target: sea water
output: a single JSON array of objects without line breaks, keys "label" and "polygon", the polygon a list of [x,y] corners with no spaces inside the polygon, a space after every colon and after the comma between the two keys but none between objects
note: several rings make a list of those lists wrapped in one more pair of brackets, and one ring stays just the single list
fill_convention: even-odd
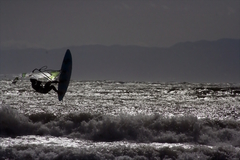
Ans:
[{"label": "sea water", "polygon": [[41,94],[37,93],[32,89],[29,81],[20,81],[15,85],[11,83],[11,80],[0,80],[0,159],[240,159],[240,84],[220,83],[213,84],[209,83],[175,83],[120,82],[112,81],[71,81],[67,92],[62,102],[58,101],[57,94],[53,91],[47,94]]}]

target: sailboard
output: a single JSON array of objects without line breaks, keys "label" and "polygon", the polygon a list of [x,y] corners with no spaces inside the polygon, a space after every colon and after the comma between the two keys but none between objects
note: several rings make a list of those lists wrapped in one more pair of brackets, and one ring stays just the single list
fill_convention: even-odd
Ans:
[{"label": "sailboard", "polygon": [[72,56],[70,51],[69,48],[66,52],[64,57],[63,60],[61,68],[61,72],[59,77],[58,90],[59,94],[58,92],[58,97],[59,101],[62,101],[68,88],[71,76],[72,68]]},{"label": "sailboard", "polygon": [[57,70],[47,69],[47,66],[44,66],[39,69],[37,68],[35,69],[31,72],[27,73],[23,73],[16,77],[15,78],[12,82],[14,84],[16,84],[19,80],[30,79],[35,79],[39,81],[44,82],[46,83],[50,81],[54,81],[55,84],[57,80],[58,82],[58,97],[59,101],[62,101],[68,88],[71,76],[72,68],[72,56],[70,51],[69,48],[66,52],[62,63],[61,70]]}]

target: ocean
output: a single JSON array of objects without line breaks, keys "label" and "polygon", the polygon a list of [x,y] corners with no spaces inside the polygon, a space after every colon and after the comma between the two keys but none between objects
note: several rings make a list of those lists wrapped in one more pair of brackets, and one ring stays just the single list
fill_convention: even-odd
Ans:
[{"label": "ocean", "polygon": [[14,85],[7,79],[1,79],[0,84],[1,88],[0,93],[0,159],[85,159],[136,160],[170,160],[180,159],[184,160],[207,159],[215,160],[220,159],[240,159],[240,84],[222,83],[179,83],[175,82],[163,83],[131,82],[101,81],[71,81],[69,88],[62,102],[58,101],[57,94],[53,91],[47,94],[40,94],[35,92],[31,87],[30,81],[23,80]]}]

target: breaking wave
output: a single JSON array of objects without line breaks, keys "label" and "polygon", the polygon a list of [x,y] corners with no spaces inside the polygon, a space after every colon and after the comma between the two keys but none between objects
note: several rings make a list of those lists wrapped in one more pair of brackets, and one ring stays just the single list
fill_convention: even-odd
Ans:
[{"label": "breaking wave", "polygon": [[159,114],[151,115],[123,115],[116,116],[85,113],[72,113],[64,115],[60,117],[57,116],[52,113],[38,113],[29,115],[29,116],[21,114],[7,106],[2,106],[0,110],[0,133],[1,137],[9,136],[13,137],[27,135],[40,135],[63,136],[83,139],[95,141],[106,142],[120,141],[149,142],[172,143],[195,143],[207,145],[215,145],[219,143],[224,144],[229,144],[235,147],[240,147],[240,122],[231,120],[222,120],[200,119],[193,116],[165,117]]},{"label": "breaking wave", "polygon": [[[100,142],[106,142],[125,141],[141,143],[141,142],[150,143],[154,142],[167,143],[176,143],[197,144],[199,145],[191,149],[185,149],[181,146],[156,148],[149,146],[140,146],[136,147],[120,146],[113,148],[96,148],[92,150],[60,147],[46,147],[42,145],[34,146],[36,145],[18,145],[4,149],[0,147],[0,155],[2,158],[19,159],[25,158],[36,159],[151,159],[155,157],[162,159],[168,158],[177,159],[194,159],[201,156],[201,159],[228,159],[240,157],[239,152],[235,150],[240,147],[240,122],[229,120],[221,120],[199,119],[193,116],[173,117],[164,117],[158,114],[152,115],[123,115],[115,116],[86,113],[72,113],[59,117],[51,113],[40,113],[29,115],[29,116],[21,114],[7,106],[1,106],[0,113],[0,137],[6,137],[10,136],[15,137],[27,135],[66,137],[77,139],[82,139]],[[200,145],[219,146],[215,148],[211,149]]]},{"label": "breaking wave", "polygon": [[50,148],[52,147],[47,148],[43,146],[36,147],[28,145],[30,146],[18,146],[12,149],[0,150],[0,154],[3,159],[7,157],[10,159],[53,159],[71,159],[94,160],[108,159],[113,160],[140,160],[157,159],[161,159],[165,160],[170,159],[189,160],[193,160],[197,158],[200,159],[210,159],[214,160],[225,159],[239,159],[240,153],[235,151],[234,148],[222,146],[212,150],[208,148],[198,147],[193,149],[185,150],[181,147],[168,148],[166,147],[158,149],[151,147],[144,147],[144,146],[136,148],[132,148],[124,146],[119,147],[105,150],[101,149],[79,151],[79,149],[73,148],[66,148],[60,147]]}]

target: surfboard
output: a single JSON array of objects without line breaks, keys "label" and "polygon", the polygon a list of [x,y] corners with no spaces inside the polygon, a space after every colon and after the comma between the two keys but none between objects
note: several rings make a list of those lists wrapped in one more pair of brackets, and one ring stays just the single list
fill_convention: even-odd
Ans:
[{"label": "surfboard", "polygon": [[72,56],[70,51],[69,48],[66,52],[62,63],[60,77],[59,76],[58,92],[59,90],[58,97],[59,101],[62,101],[64,97],[66,92],[67,92],[67,88],[68,88],[71,76],[72,68]]}]

